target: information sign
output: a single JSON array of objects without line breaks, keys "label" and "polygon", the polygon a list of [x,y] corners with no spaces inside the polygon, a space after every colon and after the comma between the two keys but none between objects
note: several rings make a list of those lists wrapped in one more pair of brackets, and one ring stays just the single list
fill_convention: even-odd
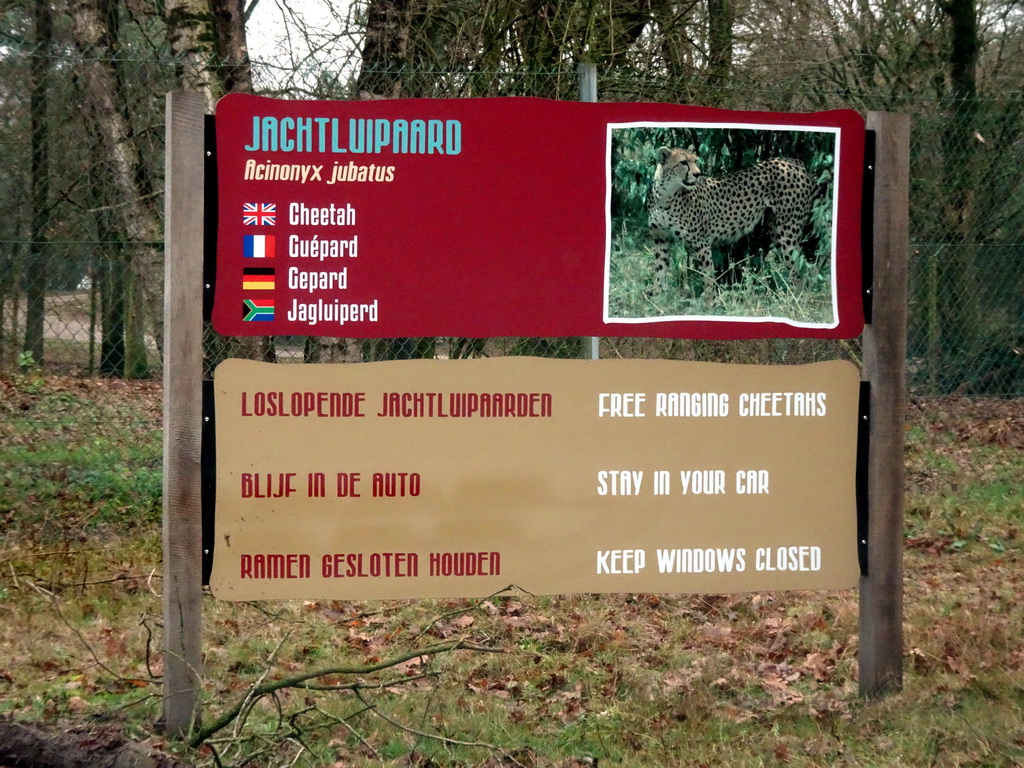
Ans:
[{"label": "information sign", "polygon": [[859,379],[855,365],[844,361],[773,367],[651,360],[580,361],[502,358],[466,361],[418,361],[306,366],[227,360],[215,371],[217,470],[215,542],[211,588],[219,598],[243,600],[272,598],[347,599],[486,596],[513,584],[534,593],[608,592],[719,593],[759,590],[849,588],[858,578],[855,500]]},{"label": "information sign", "polygon": [[[218,217],[214,327],[223,335],[293,334],[359,338],[417,336],[643,336],[699,338],[856,337],[863,328],[860,229],[864,123],[855,111],[796,114],[741,112],[662,104],[575,103],[523,98],[323,102],[278,100],[233,93],[219,102],[216,118]],[[662,187],[664,209],[652,214],[643,202],[660,168],[680,157],[661,153],[692,146],[693,191],[685,204]]]}]

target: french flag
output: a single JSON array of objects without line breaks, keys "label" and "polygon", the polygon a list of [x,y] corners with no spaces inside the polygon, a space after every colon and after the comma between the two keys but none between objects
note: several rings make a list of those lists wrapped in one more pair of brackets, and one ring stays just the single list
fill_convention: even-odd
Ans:
[{"label": "french flag", "polygon": [[275,254],[275,236],[271,235],[246,235],[244,238],[244,258],[274,258]]}]

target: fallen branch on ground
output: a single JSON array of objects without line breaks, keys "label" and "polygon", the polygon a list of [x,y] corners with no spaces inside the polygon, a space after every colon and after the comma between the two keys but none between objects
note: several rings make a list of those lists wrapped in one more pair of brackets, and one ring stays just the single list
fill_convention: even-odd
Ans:
[{"label": "fallen branch on ground", "polygon": [[[460,639],[454,642],[437,645],[415,650],[375,664],[353,667],[331,667],[312,670],[278,680],[258,683],[251,687],[244,697],[208,725],[201,728],[188,740],[191,747],[196,748],[213,735],[229,725],[242,713],[244,709],[258,699],[286,688],[307,688],[306,683],[321,677],[341,675],[365,675],[388,669],[418,658],[433,656],[459,650],[467,650],[479,652],[504,653],[504,649],[477,645]],[[367,684],[353,683],[347,686],[332,686],[334,690],[346,688],[353,689]]]}]

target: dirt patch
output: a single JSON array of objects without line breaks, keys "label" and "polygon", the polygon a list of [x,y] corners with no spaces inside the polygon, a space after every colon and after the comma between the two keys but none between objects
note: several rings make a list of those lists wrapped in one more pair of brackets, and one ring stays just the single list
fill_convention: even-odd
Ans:
[{"label": "dirt patch", "polygon": [[1021,399],[1001,398],[976,398],[952,396],[924,398],[908,402],[907,415],[908,425],[926,428],[933,436],[942,433],[951,435],[958,441],[971,441],[979,444],[1024,449],[1024,409]]},{"label": "dirt patch", "polygon": [[65,729],[45,729],[0,719],[0,768],[183,768],[183,764],[161,750],[158,745],[132,742],[112,728],[85,728],[78,726]]}]

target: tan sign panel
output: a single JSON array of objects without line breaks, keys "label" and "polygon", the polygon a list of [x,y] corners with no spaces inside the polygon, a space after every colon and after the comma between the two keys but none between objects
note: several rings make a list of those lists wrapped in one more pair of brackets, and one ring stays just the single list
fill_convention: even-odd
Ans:
[{"label": "tan sign panel", "polygon": [[217,491],[215,548],[211,587],[223,599],[314,598],[347,599],[485,596],[513,585],[534,593],[611,592],[705,593],[853,587],[858,579],[855,496],[858,372],[852,363],[836,361],[804,366],[752,366],[653,360],[588,361],[502,358],[465,361],[410,361],[341,365],[278,365],[229,359],[216,370]]}]

